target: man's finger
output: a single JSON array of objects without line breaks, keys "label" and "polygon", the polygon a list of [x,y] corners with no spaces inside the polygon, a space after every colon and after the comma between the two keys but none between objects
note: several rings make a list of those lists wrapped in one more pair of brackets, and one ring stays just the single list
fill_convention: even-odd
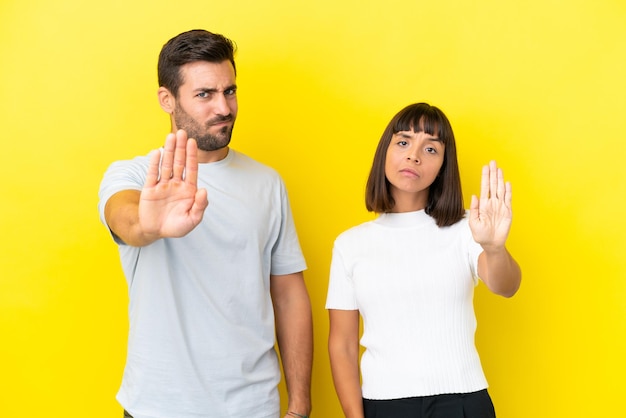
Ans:
[{"label": "man's finger", "polygon": [[159,150],[154,150],[150,152],[149,156],[149,160],[147,174],[145,183],[144,187],[152,187],[156,185],[158,181],[159,177],[159,164],[161,159],[162,149],[157,149]]},{"label": "man's finger", "polygon": [[172,133],[167,135],[164,147],[162,153],[160,167],[160,176],[159,181],[169,181],[173,174],[173,167],[174,155],[176,144],[176,135]]},{"label": "man's finger", "polygon": [[197,143],[195,139],[192,138],[187,141],[186,148],[185,180],[188,183],[192,185],[197,187],[198,167],[198,152]]},{"label": "man's finger", "polygon": [[172,177],[176,179],[182,180],[184,171],[185,171],[186,157],[187,133],[181,129],[176,132],[176,140],[174,153],[173,166]]}]

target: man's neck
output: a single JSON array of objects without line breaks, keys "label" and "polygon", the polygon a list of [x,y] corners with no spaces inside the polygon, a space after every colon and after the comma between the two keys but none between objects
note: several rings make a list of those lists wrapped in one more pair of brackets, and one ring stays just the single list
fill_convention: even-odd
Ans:
[{"label": "man's neck", "polygon": [[210,163],[219,161],[225,159],[229,152],[229,147],[227,146],[213,151],[208,151],[198,150],[198,163],[202,164],[205,163]]}]

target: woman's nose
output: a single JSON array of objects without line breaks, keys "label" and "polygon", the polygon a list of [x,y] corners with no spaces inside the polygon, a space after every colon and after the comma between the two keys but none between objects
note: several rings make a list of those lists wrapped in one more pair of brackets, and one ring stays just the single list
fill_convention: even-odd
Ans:
[{"label": "woman's nose", "polygon": [[412,152],[407,155],[407,160],[414,161],[418,164],[420,163],[420,161],[419,157],[416,152]]}]

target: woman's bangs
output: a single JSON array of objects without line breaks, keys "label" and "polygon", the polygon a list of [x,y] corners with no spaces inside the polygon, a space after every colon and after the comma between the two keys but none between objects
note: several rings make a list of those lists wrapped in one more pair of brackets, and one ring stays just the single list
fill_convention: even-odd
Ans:
[{"label": "woman's bangs", "polygon": [[415,133],[424,132],[433,136],[440,137],[440,131],[441,123],[436,114],[429,114],[432,112],[425,112],[424,109],[416,106],[416,107],[407,108],[405,112],[399,116],[393,128],[393,132],[394,134],[401,131],[414,131]]}]

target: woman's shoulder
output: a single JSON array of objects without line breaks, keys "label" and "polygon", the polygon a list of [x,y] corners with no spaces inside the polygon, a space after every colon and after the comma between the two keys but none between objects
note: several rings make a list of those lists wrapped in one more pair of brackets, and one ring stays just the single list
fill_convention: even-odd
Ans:
[{"label": "woman's shoulder", "polygon": [[344,243],[361,242],[363,240],[370,239],[375,234],[376,226],[375,220],[369,220],[356,225],[349,228],[345,230],[338,235],[335,240],[335,245]]}]

